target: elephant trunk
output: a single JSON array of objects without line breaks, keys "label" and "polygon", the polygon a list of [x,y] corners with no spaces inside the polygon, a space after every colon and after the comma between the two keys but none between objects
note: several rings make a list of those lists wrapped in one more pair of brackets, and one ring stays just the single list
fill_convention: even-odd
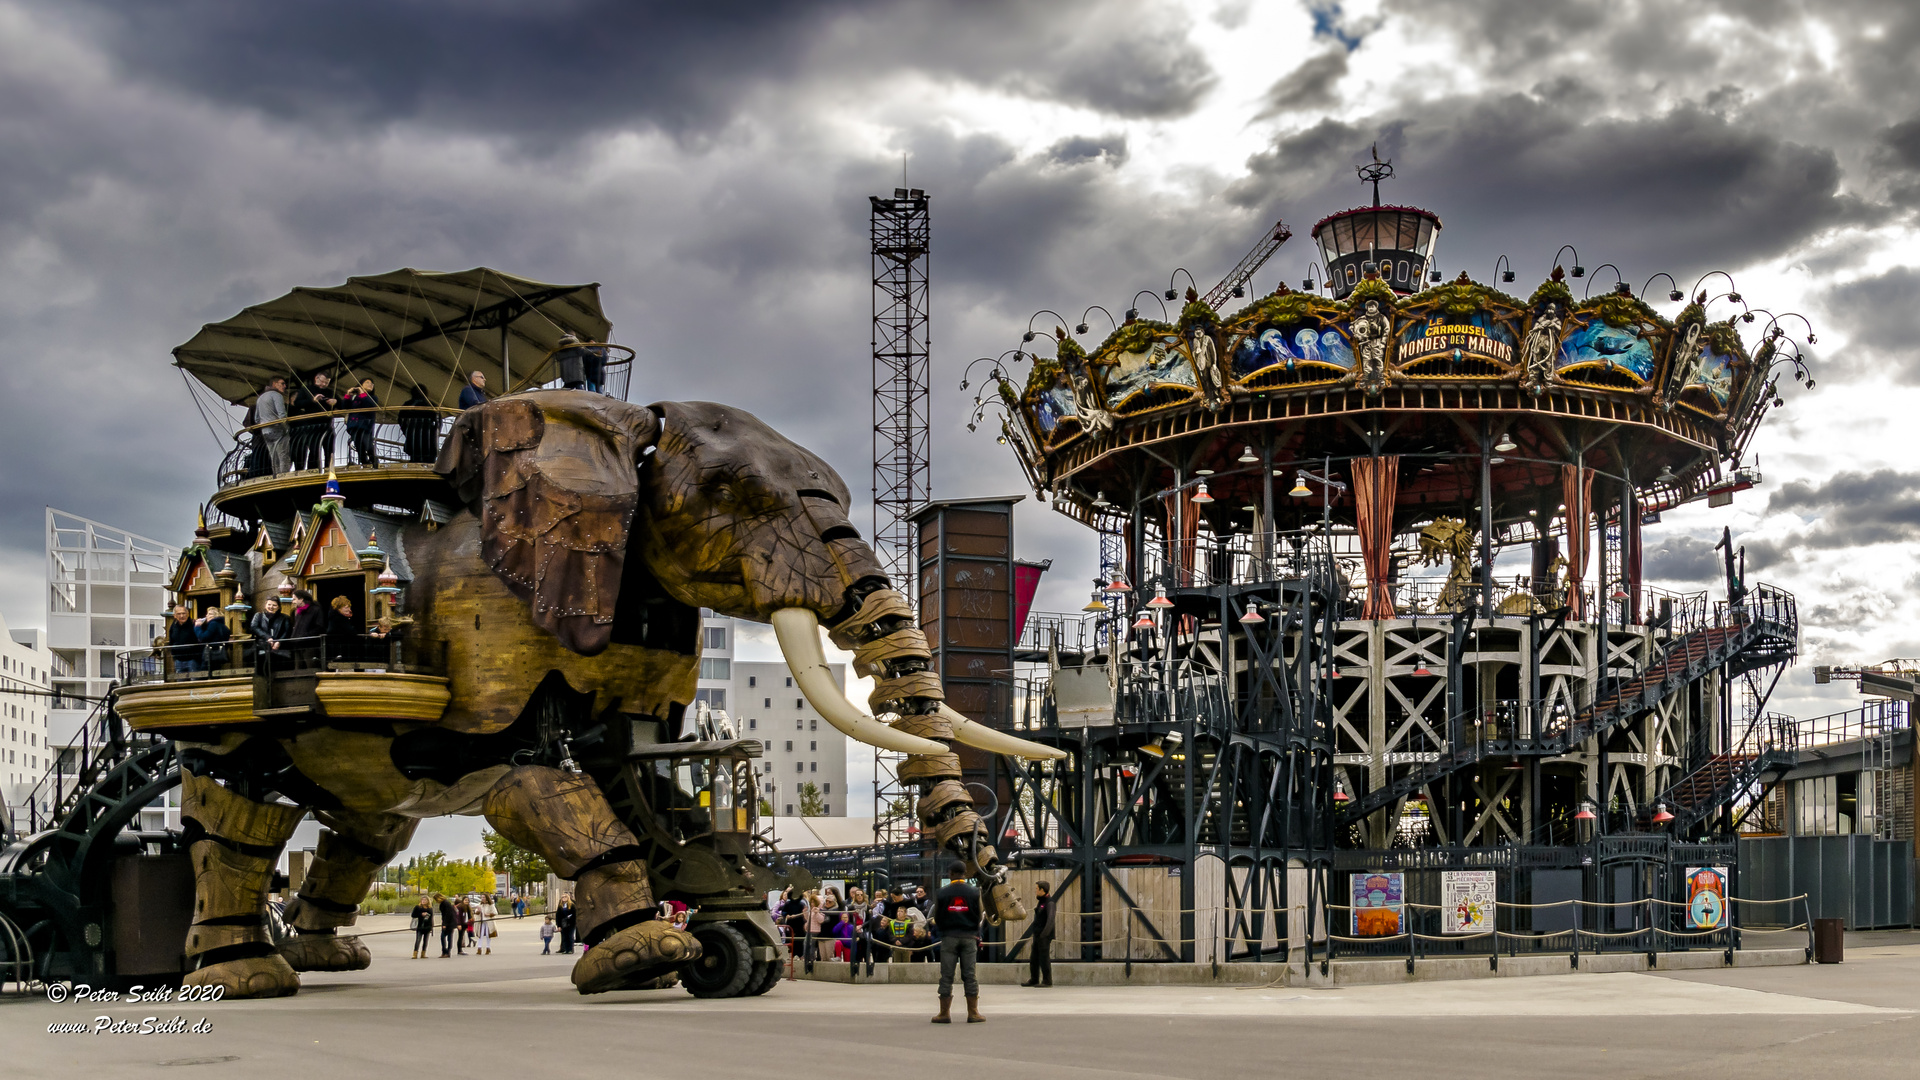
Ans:
[{"label": "elephant trunk", "polygon": [[1058,759],[1065,753],[976,724],[945,705],[938,674],[931,669],[932,654],[904,597],[889,587],[858,594],[852,613],[829,630],[835,645],[853,652],[856,673],[876,679],[869,703],[874,711],[898,717],[890,726],[868,718],[843,699],[827,676],[814,613],[797,607],[776,613],[772,621],[789,665],[812,705],[848,736],[910,754],[897,776],[918,788],[917,811],[923,836],[965,862],[969,873],[988,885],[986,911],[997,920],[1025,918],[1025,905],[1009,883],[989,833],[961,779],[960,759],[951,747],[956,742],[1033,759]]}]

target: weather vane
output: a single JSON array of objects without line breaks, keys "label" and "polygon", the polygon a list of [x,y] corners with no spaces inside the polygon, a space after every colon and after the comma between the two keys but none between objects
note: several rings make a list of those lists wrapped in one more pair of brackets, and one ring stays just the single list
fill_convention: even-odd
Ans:
[{"label": "weather vane", "polygon": [[1373,206],[1380,206],[1379,184],[1381,180],[1392,177],[1394,173],[1390,160],[1384,161],[1378,157],[1377,142],[1371,146],[1372,162],[1356,167],[1361,182],[1371,182],[1373,186]]}]

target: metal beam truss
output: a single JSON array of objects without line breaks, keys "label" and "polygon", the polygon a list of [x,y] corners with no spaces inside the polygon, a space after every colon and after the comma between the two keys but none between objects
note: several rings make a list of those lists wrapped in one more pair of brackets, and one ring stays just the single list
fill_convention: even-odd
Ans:
[{"label": "metal beam truss", "polygon": [[872,442],[873,547],[897,588],[910,597],[917,596],[913,511],[929,500],[930,307],[928,270],[930,237],[929,199],[920,189],[895,188],[893,198],[871,196],[872,340],[873,375]]}]

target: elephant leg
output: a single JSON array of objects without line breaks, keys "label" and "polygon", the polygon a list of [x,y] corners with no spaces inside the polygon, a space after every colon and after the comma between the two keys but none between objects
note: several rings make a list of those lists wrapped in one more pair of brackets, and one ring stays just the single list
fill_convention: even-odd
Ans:
[{"label": "elephant leg", "polygon": [[188,986],[219,985],[232,997],[274,997],[296,993],[300,984],[293,968],[274,949],[263,926],[267,896],[281,849],[307,811],[299,806],[254,802],[221,785],[212,777],[183,774],[182,816],[190,836],[189,854],[195,877],[194,917],[185,948],[189,971],[182,982]]},{"label": "elephant leg", "polygon": [[876,679],[869,703],[875,714],[898,713],[895,729],[946,744],[949,753],[909,756],[896,773],[900,780],[917,785],[916,809],[923,837],[957,858],[982,888],[984,910],[994,921],[1025,919],[1027,910],[994,849],[989,831],[963,783],[952,723],[938,712],[944,698],[938,673],[932,670],[932,654],[904,596],[889,587],[866,593],[853,616],[831,629],[833,643],[854,653],[856,672]]},{"label": "elephant leg", "polygon": [[645,862],[635,836],[614,814],[603,793],[589,776],[544,766],[523,765],[510,770],[489,792],[482,807],[489,824],[514,844],[542,855],[560,878],[575,881],[576,931],[589,949],[574,966],[571,978],[581,994],[642,988],[698,958],[703,950],[694,936],[658,919]]},{"label": "elephant leg", "polygon": [[296,971],[344,971],[365,969],[372,962],[369,950],[355,935],[339,936],[337,928],[354,924],[359,906],[378,871],[409,843],[419,822],[396,814],[335,812],[317,814],[325,828],[316,847],[316,858],[293,901],[287,905],[287,922],[297,933],[281,945],[279,952]]}]

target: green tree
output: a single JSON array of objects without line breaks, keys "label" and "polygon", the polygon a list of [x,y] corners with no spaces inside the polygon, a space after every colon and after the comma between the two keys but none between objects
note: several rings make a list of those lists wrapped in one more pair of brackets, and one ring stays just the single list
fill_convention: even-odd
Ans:
[{"label": "green tree", "polygon": [[812,782],[807,782],[799,788],[799,808],[801,817],[824,816],[825,811],[824,799],[817,785]]},{"label": "green tree", "polygon": [[408,884],[424,892],[451,895],[466,893],[492,893],[495,885],[494,872],[485,860],[462,861],[449,859],[445,852],[435,851],[417,858],[408,873]]},{"label": "green tree", "polygon": [[497,871],[509,874],[516,887],[527,884],[544,883],[551,870],[549,865],[541,856],[515,845],[503,835],[490,831],[483,831],[482,842],[489,854],[492,868]]},{"label": "green tree", "polygon": [[759,813],[762,818],[769,818],[774,816],[774,807],[772,802],[763,796],[759,801]]}]

